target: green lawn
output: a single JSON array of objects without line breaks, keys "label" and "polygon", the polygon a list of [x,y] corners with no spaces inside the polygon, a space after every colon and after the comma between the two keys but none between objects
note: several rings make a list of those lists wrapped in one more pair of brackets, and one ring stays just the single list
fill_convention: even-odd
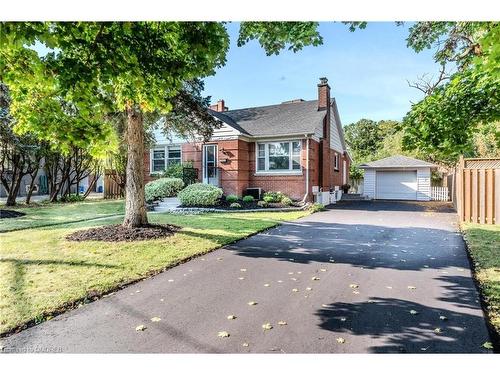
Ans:
[{"label": "green lawn", "polygon": [[[149,215],[151,222],[175,224],[182,227],[181,231],[168,238],[156,240],[114,243],[98,242],[70,242],[63,239],[67,234],[77,229],[106,224],[119,223],[122,218],[112,218],[2,233],[0,235],[0,332],[4,332],[34,319],[40,321],[65,305],[82,299],[96,293],[100,294],[113,289],[120,284],[140,279],[152,272],[174,265],[187,258],[210,251],[224,245],[275,225],[281,221],[295,219],[308,214],[305,212],[287,212],[233,213],[193,215],[155,214]],[[67,219],[73,220],[75,215],[71,214]],[[65,207],[55,208],[60,213]],[[98,204],[95,209],[101,212]],[[32,211],[30,216],[37,216]],[[53,217],[47,213],[46,217]]]},{"label": "green lawn", "polygon": [[488,317],[496,331],[500,336],[500,225],[494,225],[468,224],[463,224],[462,227],[465,233],[470,252],[475,264],[476,276],[482,290],[488,306]]},{"label": "green lawn", "polygon": [[26,215],[21,217],[9,219],[0,219],[0,232],[58,224],[108,216],[116,214],[122,214],[124,211],[124,200],[95,200],[90,200],[74,203],[68,203],[36,204],[28,206],[21,205],[14,207],[1,206],[0,208],[9,209],[26,213]]}]

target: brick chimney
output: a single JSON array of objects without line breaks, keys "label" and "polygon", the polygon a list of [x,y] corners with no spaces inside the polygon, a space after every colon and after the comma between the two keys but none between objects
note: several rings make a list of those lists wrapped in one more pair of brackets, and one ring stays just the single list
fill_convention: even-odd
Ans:
[{"label": "brick chimney", "polygon": [[328,80],[325,76],[320,78],[320,82],[318,85],[318,110],[326,110],[330,105],[330,87],[328,84]]},{"label": "brick chimney", "polygon": [[223,112],[228,111],[228,109],[225,105],[225,101],[223,99],[219,99],[216,104],[212,105],[210,105],[209,109],[219,112]]}]

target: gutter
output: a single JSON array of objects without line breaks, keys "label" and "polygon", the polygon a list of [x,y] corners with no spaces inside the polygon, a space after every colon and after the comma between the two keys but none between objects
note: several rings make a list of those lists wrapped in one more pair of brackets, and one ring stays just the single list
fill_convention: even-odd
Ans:
[{"label": "gutter", "polygon": [[303,135],[306,137],[306,170],[305,189],[305,194],[302,200],[302,202],[306,202],[308,196],[309,186],[309,139],[310,139],[308,134]]}]

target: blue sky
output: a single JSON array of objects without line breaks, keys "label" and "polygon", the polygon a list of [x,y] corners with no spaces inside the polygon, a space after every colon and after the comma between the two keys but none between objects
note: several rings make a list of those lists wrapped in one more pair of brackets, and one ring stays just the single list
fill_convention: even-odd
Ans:
[{"label": "blue sky", "polygon": [[209,77],[205,80],[205,95],[211,95],[213,103],[219,99],[225,99],[227,106],[232,109],[274,104],[287,100],[298,98],[309,100],[317,98],[317,85],[319,77],[326,76],[332,89],[332,95],[336,98],[342,122],[345,125],[363,118],[378,120],[386,119],[401,120],[409,109],[412,101],[416,102],[422,97],[422,93],[416,89],[408,87],[407,80],[413,80],[425,73],[436,74],[439,68],[432,60],[432,51],[424,51],[418,54],[406,47],[409,23],[398,27],[392,22],[385,23],[370,22],[366,29],[349,32],[348,27],[340,23],[321,23],[320,32],[324,39],[323,45],[318,47],[308,47],[296,53],[286,51],[277,56],[267,56],[257,42],[253,41],[243,47],[236,47],[238,23],[229,24],[228,28],[231,38],[231,45],[226,65],[218,70],[215,76]]}]

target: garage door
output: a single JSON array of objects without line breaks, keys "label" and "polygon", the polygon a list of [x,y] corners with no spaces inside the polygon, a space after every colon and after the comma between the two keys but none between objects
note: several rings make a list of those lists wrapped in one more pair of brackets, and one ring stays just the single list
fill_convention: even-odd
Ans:
[{"label": "garage door", "polygon": [[416,200],[417,194],[417,180],[416,171],[376,171],[376,199]]}]

